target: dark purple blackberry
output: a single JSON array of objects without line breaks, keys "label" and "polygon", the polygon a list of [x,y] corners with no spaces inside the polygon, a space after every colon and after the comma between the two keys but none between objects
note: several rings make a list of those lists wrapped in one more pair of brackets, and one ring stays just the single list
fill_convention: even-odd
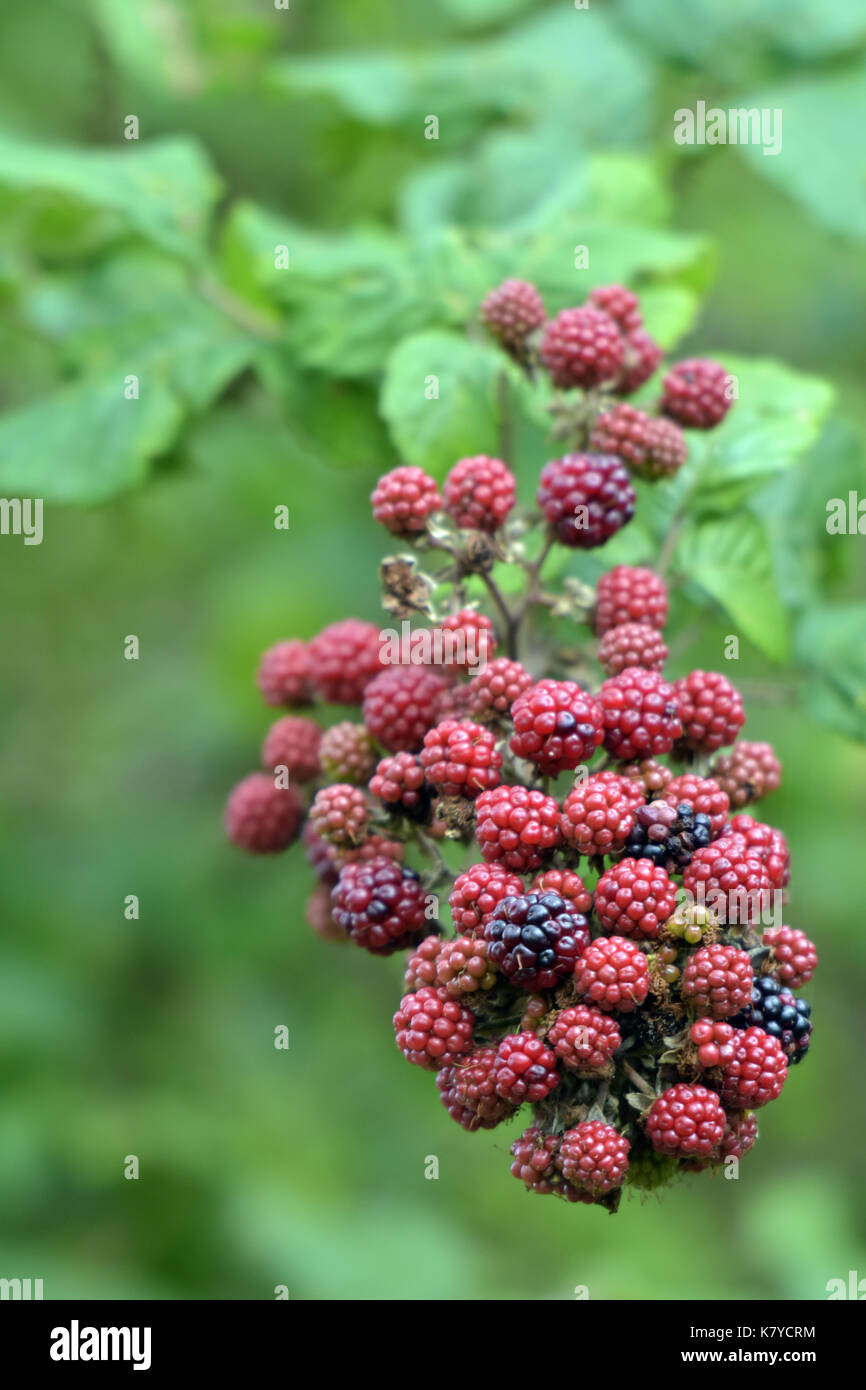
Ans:
[{"label": "dark purple blackberry", "polygon": [[728,1021],[737,1028],[759,1027],[779,1041],[790,1064],[798,1064],[808,1051],[813,1025],[811,1018],[811,1006],[807,1000],[795,997],[789,989],[785,988],[773,976],[761,976],[756,979],[753,987],[750,1006]]},{"label": "dark purple blackberry", "polygon": [[552,988],[557,982],[572,973],[576,962],[590,942],[590,931],[587,917],[575,911],[570,903],[554,892],[531,893],[505,897],[497,906],[484,928],[484,935],[489,944],[488,957],[512,983],[527,990],[536,991]]},{"label": "dark purple blackberry", "polygon": [[662,801],[655,801],[637,808],[635,815],[636,823],[627,840],[625,848],[626,855],[633,858],[645,858],[671,872],[686,867],[697,850],[708,845],[711,839],[711,821],[706,814],[696,813],[690,804],[682,803],[675,808]]}]

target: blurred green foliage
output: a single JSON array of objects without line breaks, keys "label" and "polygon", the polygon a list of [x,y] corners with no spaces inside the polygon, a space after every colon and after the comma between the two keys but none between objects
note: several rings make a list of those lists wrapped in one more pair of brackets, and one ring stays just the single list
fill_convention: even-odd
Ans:
[{"label": "blurred green foliage", "polygon": [[[4,1081],[0,1152],[0,1275],[44,1277],[47,1296],[266,1297],[281,1283],[296,1297],[569,1298],[580,1283],[596,1298],[821,1297],[827,1280],[866,1265],[860,1154],[866,1116],[849,1077],[860,1040],[863,948],[855,844],[863,815],[866,724],[862,539],[825,533],[825,501],[863,486],[863,167],[866,24],[861,5],[701,4],[603,2],[579,12],[563,0],[445,0],[397,9],[378,0],[293,1],[286,12],[255,0],[53,0],[0,15],[0,492],[46,498],[45,543],[36,549],[3,537],[6,777],[1,855],[7,901],[0,966],[0,1044]],[[507,1173],[508,1134],[463,1135],[392,1046],[390,1023],[401,967],[314,942],[302,918],[309,877],[300,856],[251,864],[226,851],[218,819],[225,788],[245,771],[267,723],[250,681],[259,650],[280,635],[306,635],[349,610],[374,618],[380,544],[365,501],[373,479],[400,455],[442,473],[458,454],[497,447],[497,355],[470,328],[483,291],[509,273],[537,279],[554,309],[615,278],[641,289],[650,329],[671,349],[719,355],[740,377],[740,403],[672,484],[642,491],[636,521],[600,556],[563,557],[562,566],[589,579],[616,560],[651,560],[672,534],[674,673],[718,662],[724,633],[739,632],[750,736],[775,742],[787,773],[766,814],[788,833],[794,857],[792,920],[818,938],[823,961],[813,989],[817,1037],[735,1183],[693,1179],[649,1204],[625,1203],[618,1217],[525,1197]],[[784,152],[672,145],[673,110],[696,102],[783,108]],[[546,451],[543,400],[514,380],[520,489],[526,500]],[[434,416],[420,389],[430,371],[442,382]],[[141,661],[121,660],[125,633],[141,637]],[[277,504],[291,507],[290,533],[272,530]],[[129,372],[143,383],[134,409],[121,390]],[[123,919],[126,894],[141,895],[141,920]],[[140,1156],[141,1180],[122,1179],[127,1153]],[[292,1029],[288,1054],[271,1045],[278,1024]],[[425,1155],[440,1156],[440,1180],[424,1181]],[[574,246],[590,247],[590,272],[574,269]],[[139,117],[140,140],[122,139],[127,116]],[[275,270],[276,244],[289,247],[290,270]],[[439,140],[424,140],[429,115],[439,117]]]}]

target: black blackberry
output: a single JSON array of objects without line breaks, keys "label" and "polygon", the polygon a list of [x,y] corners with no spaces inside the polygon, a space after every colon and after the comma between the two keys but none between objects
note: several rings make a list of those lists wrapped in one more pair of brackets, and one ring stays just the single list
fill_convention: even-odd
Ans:
[{"label": "black blackberry", "polygon": [[789,989],[785,988],[773,976],[761,976],[756,979],[753,987],[750,1006],[728,1021],[737,1028],[759,1027],[778,1040],[791,1064],[798,1064],[808,1051],[813,1025],[811,1018],[811,1006],[807,1000],[795,997]]},{"label": "black blackberry", "polygon": [[587,917],[573,910],[572,905],[554,892],[531,892],[524,895],[507,896],[499,903],[484,929],[484,935],[489,944],[488,957],[513,984],[532,991],[548,989],[572,972],[576,961],[590,943],[590,931]]},{"label": "black blackberry", "polygon": [[708,845],[711,839],[711,820],[705,813],[696,813],[689,803],[682,803],[675,808],[662,801],[656,801],[639,807],[635,813],[635,825],[626,842],[625,854],[634,858],[646,858],[671,872],[686,867],[697,850]]}]

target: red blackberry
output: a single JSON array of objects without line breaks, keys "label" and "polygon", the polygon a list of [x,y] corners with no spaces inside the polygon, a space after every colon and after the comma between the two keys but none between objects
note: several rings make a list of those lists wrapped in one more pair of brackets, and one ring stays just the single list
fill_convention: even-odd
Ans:
[{"label": "red blackberry", "polygon": [[618,565],[599,578],[596,596],[595,631],[601,637],[611,628],[624,623],[635,622],[645,623],[660,630],[664,629],[668,610],[668,596],[665,581],[648,568]]},{"label": "red blackberry", "polygon": [[336,942],[344,942],[348,939],[344,930],[334,921],[331,911],[330,889],[323,884],[319,884],[308,898],[306,906],[306,918],[315,935],[324,940]]},{"label": "red blackberry", "polygon": [[687,748],[697,751],[712,752],[734,741],[745,721],[742,698],[726,677],[718,673],[697,670],[676,681],[674,688],[676,700],[683,728],[682,741]]},{"label": "red blackberry", "polygon": [[383,668],[380,658],[380,630],[373,624],[352,618],[329,625],[309,642],[310,675],[316,694],[327,703],[356,704],[362,700],[366,688]]},{"label": "red blackberry", "polygon": [[711,429],[723,419],[733,402],[730,374],[718,363],[705,359],[689,359],[675,365],[663,380],[661,408],[663,412],[684,426],[700,429]]},{"label": "red blackberry", "polygon": [[591,1203],[593,1199],[587,1193],[579,1192],[577,1188],[564,1179],[557,1165],[561,1139],[558,1135],[546,1132],[538,1125],[532,1125],[511,1146],[510,1151],[514,1159],[510,1169],[512,1176],[523,1182],[527,1190],[542,1195],[555,1195],[571,1202]]},{"label": "red blackberry", "polygon": [[497,864],[482,863],[471,867],[457,876],[449,900],[449,905],[455,930],[464,936],[480,932],[502,899],[523,893],[523,884],[520,878]]},{"label": "red blackberry", "polygon": [[735,1030],[732,1024],[704,1016],[698,1019],[691,1025],[690,1034],[691,1041],[697,1048],[699,1065],[705,1069],[723,1066],[733,1058],[736,1044]]},{"label": "red blackberry", "polygon": [[559,842],[559,807],[553,798],[539,791],[520,786],[505,785],[481,794],[476,801],[476,837],[485,860],[499,862],[506,868],[527,873],[539,868],[544,858]]},{"label": "red blackberry", "polygon": [[514,1114],[514,1108],[498,1096],[493,1087],[492,1072],[496,1057],[496,1047],[479,1047],[452,1066],[445,1067],[437,1072],[436,1081],[442,1102],[451,1117],[466,1130],[473,1133],[480,1128],[492,1129]]},{"label": "red blackberry", "polygon": [[657,672],[631,667],[604,681],[597,698],[602,711],[604,730],[604,746],[615,758],[624,761],[651,756],[656,757],[670,751],[680,734],[681,725],[674,688]]},{"label": "red blackberry", "polygon": [[497,1095],[516,1106],[526,1101],[535,1104],[541,1101],[559,1084],[560,1076],[554,1054],[534,1032],[525,1032],[518,1034],[508,1034],[498,1045],[496,1059],[492,1069],[493,1084]]},{"label": "red blackberry", "polygon": [[594,699],[573,682],[543,679],[519,696],[512,706],[513,735],[509,746],[515,755],[536,765],[546,775],[555,775],[564,770],[572,770],[593,756],[602,739],[601,713]]},{"label": "red blackberry", "polygon": [[547,1032],[547,1040],[555,1055],[566,1069],[584,1075],[590,1075],[604,1068],[621,1044],[621,1034],[613,1018],[597,1009],[583,1004],[560,1011]]},{"label": "red blackberry", "polygon": [[643,328],[634,328],[625,335],[625,350],[622,370],[614,385],[615,393],[620,396],[632,394],[653,375],[664,357],[664,353],[662,349]]},{"label": "red blackberry", "polygon": [[436,482],[419,467],[401,465],[380,477],[370,498],[374,518],[395,535],[406,536],[425,531],[428,516],[441,508],[442,502]]},{"label": "red blackberry", "polygon": [[496,750],[494,735],[487,729],[468,720],[442,722],[425,735],[420,761],[428,781],[443,796],[475,798],[480,792],[498,786],[502,755]]},{"label": "red blackberry", "polygon": [[416,752],[421,748],[425,734],[436,721],[438,703],[446,688],[446,683],[441,677],[420,666],[389,668],[374,678],[364,693],[363,710],[364,723],[373,737],[390,752]]},{"label": "red blackberry", "polygon": [[735,1109],[756,1109],[779,1097],[788,1074],[786,1058],[780,1041],[760,1027],[752,1026],[738,1033],[734,1057],[725,1064],[722,1073],[721,1100],[727,1107]]},{"label": "red blackberry", "polygon": [[444,945],[444,940],[437,934],[432,934],[423,938],[409,954],[403,979],[403,994],[413,993],[425,986],[437,987],[436,963]]},{"label": "red blackberry", "polygon": [[445,941],[436,962],[435,981],[438,987],[444,988],[451,998],[459,998],[492,989],[497,979],[497,967],[490,956],[489,943],[483,938],[478,939],[465,936]]},{"label": "red blackberry", "polygon": [[664,418],[653,418],[650,443],[646,458],[641,465],[636,466],[636,471],[639,475],[652,481],[673,476],[685,463],[688,457],[688,444],[678,425]]},{"label": "red blackberry", "polygon": [[726,1128],[720,1145],[719,1154],[722,1160],[732,1157],[739,1159],[753,1147],[758,1137],[758,1125],[757,1118],[753,1113],[742,1111],[727,1111],[726,1116]]},{"label": "red blackberry", "polygon": [[643,322],[637,295],[622,286],[614,285],[596,287],[589,294],[587,303],[606,314],[612,319],[624,334],[642,327]]},{"label": "red blackberry", "polygon": [[303,806],[294,788],[277,786],[272,776],[265,773],[252,773],[233,788],[227,800],[224,822],[228,840],[251,853],[271,853],[283,850],[297,838],[303,816]]},{"label": "red blackberry", "polygon": [[654,1148],[660,1152],[682,1158],[707,1158],[717,1154],[725,1131],[726,1117],[718,1096],[700,1084],[689,1085],[679,1083],[665,1090],[651,1106],[646,1119],[646,1133]]},{"label": "red blackberry", "polygon": [[682,975],[681,984],[682,998],[694,1006],[698,1013],[711,1015],[718,1019],[726,1019],[740,1012],[750,1001],[753,983],[753,970],[748,952],[729,945],[717,944],[699,947],[689,958]]},{"label": "red blackberry", "polygon": [[575,970],[575,986],[577,994],[603,1011],[632,1012],[644,1002],[649,990],[649,977],[646,957],[635,942],[619,935],[594,940],[579,958]]},{"label": "red blackberry", "polygon": [[497,647],[497,641],[492,622],[487,616],[469,608],[465,608],[446,618],[440,624],[442,631],[455,635],[446,641],[450,644],[445,649],[447,661],[461,671],[473,671],[484,668],[493,657]]},{"label": "red blackberry", "polygon": [[696,852],[683,873],[683,886],[699,906],[707,906],[717,912],[723,924],[758,922],[768,905],[770,882],[763,864],[749,854],[744,840],[740,837],[726,835]]},{"label": "red blackberry", "polygon": [[369,813],[364,795],[359,789],[348,784],[339,783],[323,788],[317,792],[310,809],[310,821],[317,834],[330,845],[350,847],[358,845],[366,838]]},{"label": "red blackberry", "polygon": [[589,923],[585,916],[574,912],[568,902],[555,893],[531,893],[505,897],[497,906],[483,928],[488,947],[488,957],[511,983],[529,991],[548,990],[573,972],[576,961],[590,941]]},{"label": "red blackberry", "polygon": [[663,867],[642,859],[625,858],[610,867],[600,878],[594,893],[595,912],[605,933],[639,939],[653,939],[674,911],[677,899],[677,888]]},{"label": "red blackberry", "polygon": [[337,880],[339,870],[335,863],[334,850],[313,828],[309,820],[304,823],[302,838],[307,859],[321,883],[330,889]]},{"label": "red blackberry", "polygon": [[810,981],[818,964],[818,956],[814,943],[801,931],[784,925],[765,930],[762,939],[764,945],[770,947],[770,967],[782,985],[790,989],[799,989]]},{"label": "red blackberry", "polygon": [[625,341],[617,325],[609,315],[591,306],[562,310],[544,329],[539,348],[540,359],[555,386],[564,389],[576,387],[590,388],[617,377],[622,368],[625,354]]},{"label": "red blackberry", "polygon": [[444,503],[446,511],[460,528],[493,533],[500,528],[514,505],[516,494],[516,484],[513,474],[501,460],[483,455],[461,459],[449,472],[444,485]]},{"label": "red blackberry", "polygon": [[676,473],[686,460],[688,451],[685,439],[678,427],[672,421],[652,417],[628,403],[622,401],[598,416],[590,432],[589,447],[596,453],[619,456],[634,472],[651,479]]},{"label": "red blackberry", "polygon": [[332,891],[332,910],[334,919],[358,945],[374,954],[385,955],[412,945],[422,934],[430,932],[431,924],[426,917],[427,895],[417,873],[385,856],[378,856],[369,860],[346,864],[341,870],[338,881]]},{"label": "red blackberry", "polygon": [[376,763],[373,742],[365,726],[348,721],[342,721],[323,732],[318,750],[320,767],[325,776],[343,782],[366,783],[373,773]]},{"label": "red blackberry", "polygon": [[257,684],[266,703],[273,706],[303,706],[312,702],[313,692],[310,677],[310,667],[307,643],[294,639],[276,644],[265,651],[261,658],[257,674]]},{"label": "red blackberry", "polygon": [[425,987],[403,998],[393,1020],[398,1047],[410,1063],[430,1069],[451,1066],[462,1056],[472,1051],[474,1016],[469,1010],[448,996],[444,990]]},{"label": "red blackberry", "polygon": [[738,813],[731,819],[730,830],[745,839],[749,852],[759,858],[764,865],[773,888],[784,888],[790,880],[790,855],[785,837],[782,832],[743,813]]},{"label": "red blackberry", "polygon": [[599,662],[608,676],[615,676],[628,667],[633,667],[661,671],[668,656],[668,648],[659,632],[647,623],[627,623],[608,629],[601,641],[597,653]]},{"label": "red blackberry", "polygon": [[442,723],[448,720],[454,720],[458,721],[469,717],[468,698],[468,684],[454,682],[448,685],[437,700],[434,724]]},{"label": "red blackberry", "polygon": [[291,782],[302,783],[315,779],[319,772],[319,752],[322,730],[314,721],[301,717],[288,715],[275,722],[268,731],[262,747],[262,765],[266,771],[272,772],[278,768],[287,768]]},{"label": "red blackberry", "polygon": [[590,856],[602,856],[615,853],[622,849],[635,823],[635,812],[642,799],[639,792],[635,795],[635,784],[614,773],[606,772],[592,775],[577,783],[562,804],[560,827],[562,839],[580,853]]},{"label": "red blackberry", "polygon": [[778,789],[781,781],[782,766],[770,744],[738,740],[731,751],[717,756],[713,765],[713,773],[719,783],[729,796],[732,807],[739,808],[747,805]]},{"label": "red blackberry", "polygon": [[812,1031],[811,1006],[807,1000],[796,997],[771,976],[760,976],[755,981],[747,1007],[731,1020],[737,1029],[761,1029],[780,1045],[785,1056],[791,1064],[798,1064],[808,1051]]},{"label": "red blackberry", "polygon": [[585,887],[579,875],[570,870],[554,868],[550,868],[535,876],[531,885],[531,891],[541,893],[552,892],[557,894],[568,902],[572,910],[588,916],[592,906],[592,897]]},{"label": "red blackberry", "polygon": [[545,322],[546,314],[544,303],[535,285],[518,279],[508,279],[503,283],[489,292],[481,305],[480,317],[487,330],[510,351],[521,353],[527,337]]},{"label": "red blackberry", "polygon": [[644,759],[636,762],[620,764],[618,771],[623,776],[632,781],[639,787],[643,788],[647,795],[662,791],[668,786],[673,779],[673,774],[670,769],[663,764],[653,759]]},{"label": "red blackberry", "polygon": [[379,762],[369,784],[371,794],[381,800],[388,809],[399,809],[414,818],[426,818],[430,802],[430,789],[425,781],[424,772],[416,755],[406,752],[400,752],[385,758]]},{"label": "red blackberry", "polygon": [[713,778],[687,773],[668,781],[664,787],[661,799],[676,809],[681,803],[687,803],[696,814],[706,816],[710,825],[711,837],[717,837],[725,828],[730,802],[727,794]]},{"label": "red blackberry", "polygon": [[533,678],[520,663],[506,658],[498,658],[488,663],[487,668],[472,679],[468,687],[468,708],[473,717],[483,719],[495,719],[508,713],[515,700],[533,685]]},{"label": "red blackberry", "polygon": [[548,523],[552,526],[560,543],[573,548],[589,549],[602,545],[631,520],[635,511],[636,496],[627,472],[618,458],[612,455],[573,453],[546,464],[541,471],[536,496],[537,502]]},{"label": "red blackberry", "polygon": [[376,858],[385,857],[396,862],[403,862],[405,847],[402,841],[390,839],[377,834],[367,835],[359,845],[353,847],[343,846],[334,847],[331,851],[336,865],[341,868],[344,864],[368,862]]},{"label": "red blackberry", "polygon": [[687,801],[673,807],[665,799],[638,806],[635,812],[634,825],[625,844],[627,854],[633,859],[647,859],[670,872],[675,872],[687,866],[696,850],[710,844],[711,828],[709,819],[705,814],[696,813]]},{"label": "red blackberry", "polygon": [[629,1140],[611,1125],[600,1121],[585,1121],[565,1132],[560,1143],[558,1165],[566,1180],[597,1197],[601,1196],[621,1186],[628,1170]]}]

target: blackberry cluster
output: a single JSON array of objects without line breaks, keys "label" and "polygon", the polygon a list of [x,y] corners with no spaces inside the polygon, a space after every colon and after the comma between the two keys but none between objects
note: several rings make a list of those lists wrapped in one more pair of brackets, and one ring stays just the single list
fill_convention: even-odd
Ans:
[{"label": "blackberry cluster", "polygon": [[667,801],[656,801],[638,807],[635,813],[635,826],[626,840],[625,853],[633,858],[646,858],[670,871],[684,868],[690,863],[695,851],[709,845],[713,833],[709,815],[695,811],[686,801],[673,808]]},{"label": "blackberry cluster", "polygon": [[751,995],[751,1001],[745,1009],[730,1020],[734,1027],[745,1029],[756,1027],[778,1040],[789,1062],[794,1065],[801,1061],[808,1051],[813,1027],[810,1002],[802,998],[798,998],[776,978],[770,975],[764,975],[755,980]]},{"label": "blackberry cluster", "polygon": [[[598,549],[629,523],[647,487],[669,488],[668,475],[689,467],[689,430],[713,428],[732,406],[734,385],[721,365],[697,358],[668,370],[657,407],[624,399],[656,373],[663,355],[644,324],[639,298],[623,285],[596,286],[586,304],[549,313],[534,285],[510,279],[486,296],[480,320],[505,354],[507,372],[547,378],[556,448],[537,479],[536,514],[517,509],[516,473],[504,459],[467,453],[439,480],[414,464],[394,467],[375,484],[370,506],[391,551],[381,567],[387,625],[409,628],[408,648],[367,620],[346,617],[306,640],[291,637],[267,649],[256,675],[262,698],[282,714],[264,738],[263,769],[244,778],[229,795],[225,818],[227,838],[252,854],[275,854],[300,837],[316,878],[305,918],[325,948],[406,954],[403,995],[392,1020],[398,1049],[428,1080],[448,1116],[469,1134],[516,1121],[512,1171],[531,1192],[614,1210],[624,1189],[643,1190],[744,1157],[758,1137],[754,1110],[777,1098],[810,1044],[810,1006],[791,992],[810,981],[819,962],[813,942],[795,926],[756,926],[755,904],[787,889],[791,859],[782,833],[751,814],[752,804],[778,787],[782,769],[771,747],[739,739],[746,715],[739,692],[720,671],[668,670],[668,591],[663,577],[647,566],[614,565],[601,574],[595,590],[569,576],[557,591],[541,575],[551,547]],[[586,641],[576,652],[574,632],[582,624]]]}]

